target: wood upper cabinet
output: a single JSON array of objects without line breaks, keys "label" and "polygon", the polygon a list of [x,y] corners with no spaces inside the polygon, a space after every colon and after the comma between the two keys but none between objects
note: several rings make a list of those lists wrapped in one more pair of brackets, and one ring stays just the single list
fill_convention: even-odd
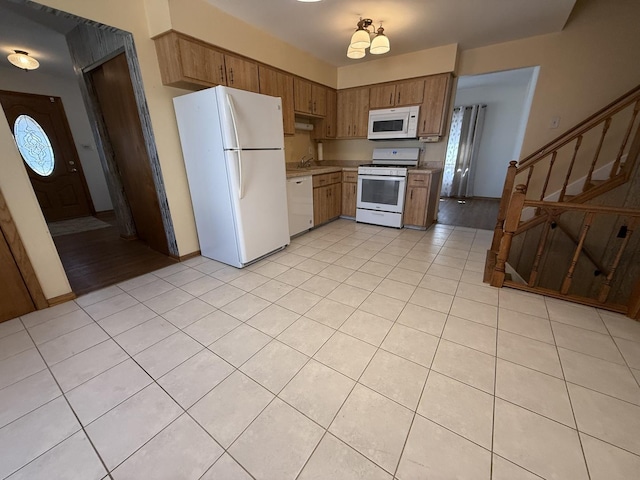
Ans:
[{"label": "wood upper cabinet", "polygon": [[424,80],[415,80],[399,82],[389,84],[375,85],[370,88],[370,109],[385,108],[391,108],[397,106],[417,105],[423,103],[424,89]]},{"label": "wood upper cabinet", "polygon": [[283,116],[284,135],[295,135],[294,96],[293,77],[285,73],[260,64],[258,69],[259,75],[259,93],[282,98]]},{"label": "wood upper cabinet", "polygon": [[314,115],[319,116],[326,116],[326,102],[327,88],[297,77],[294,80],[294,108],[297,113]]},{"label": "wood upper cabinet", "polygon": [[258,70],[258,65],[256,62],[248,61],[242,58],[226,54],[224,56],[226,71],[227,86],[253,92],[259,92],[260,88]]},{"label": "wood upper cabinet", "polygon": [[424,80],[424,99],[420,111],[418,130],[418,136],[436,136],[440,137],[446,134],[445,127],[452,86],[452,75],[448,73],[426,77]]},{"label": "wood upper cabinet", "polygon": [[355,217],[356,213],[357,197],[357,171],[342,172],[342,216]]},{"label": "wood upper cabinet", "polygon": [[368,129],[369,93],[370,87],[364,87],[337,91],[337,138],[366,138]]},{"label": "wood upper cabinet", "polygon": [[312,134],[312,138],[316,140],[331,139],[336,138],[337,128],[337,94],[335,90],[326,87],[326,113],[324,118],[318,118],[314,120],[314,125],[315,127]]},{"label": "wood upper cabinet", "polygon": [[407,186],[403,216],[403,222],[405,226],[413,226],[422,229],[426,228],[436,221],[439,203],[437,198],[439,193],[438,188],[442,171],[435,171],[433,172],[409,173],[407,180]]},{"label": "wood upper cabinet", "polygon": [[175,32],[170,32],[155,39],[155,43],[163,84],[185,89],[197,89],[226,84],[226,73],[223,53],[202,42],[181,35]]}]

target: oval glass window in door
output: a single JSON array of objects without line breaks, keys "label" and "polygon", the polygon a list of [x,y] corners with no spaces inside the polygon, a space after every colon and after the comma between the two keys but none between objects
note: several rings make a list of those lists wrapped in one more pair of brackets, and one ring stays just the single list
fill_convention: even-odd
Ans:
[{"label": "oval glass window in door", "polygon": [[55,162],[54,153],[49,139],[42,127],[31,117],[25,114],[18,116],[14,124],[14,137],[18,148],[26,164],[36,173],[41,176],[48,176],[52,174],[54,170]]}]

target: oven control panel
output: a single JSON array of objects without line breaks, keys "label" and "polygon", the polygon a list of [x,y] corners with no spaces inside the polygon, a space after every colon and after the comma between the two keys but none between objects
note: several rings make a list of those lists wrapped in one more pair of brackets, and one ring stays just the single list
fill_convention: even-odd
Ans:
[{"label": "oven control panel", "polygon": [[358,172],[361,175],[367,175],[390,176],[396,176],[403,177],[407,176],[407,169],[405,168],[374,167],[359,167]]}]

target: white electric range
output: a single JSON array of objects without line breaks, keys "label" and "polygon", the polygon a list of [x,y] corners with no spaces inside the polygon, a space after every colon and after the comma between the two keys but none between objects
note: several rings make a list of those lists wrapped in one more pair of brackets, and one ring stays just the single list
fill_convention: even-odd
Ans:
[{"label": "white electric range", "polygon": [[414,167],[418,165],[420,148],[380,148],[374,149],[371,164],[363,165],[358,168],[357,202],[356,221],[371,224],[398,228],[402,228],[403,224],[402,217],[405,197],[407,172],[409,167]]}]

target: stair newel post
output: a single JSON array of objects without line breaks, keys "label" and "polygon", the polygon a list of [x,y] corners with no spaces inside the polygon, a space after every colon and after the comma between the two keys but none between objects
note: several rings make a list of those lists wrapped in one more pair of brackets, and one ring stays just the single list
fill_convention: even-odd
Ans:
[{"label": "stair newel post", "polygon": [[582,231],[568,270],[559,292],[563,295],[568,293],[573,277],[574,272],[587,235],[595,214],[594,212],[587,212],[583,225]]},{"label": "stair newel post", "polygon": [[496,225],[494,229],[494,233],[490,250],[494,253],[498,251],[503,233],[504,222],[507,214],[507,210],[513,189],[517,172],[517,161],[511,161],[507,170],[502,195],[500,202]]},{"label": "stair newel post", "polygon": [[519,225],[526,197],[526,186],[522,184],[516,185],[516,190],[511,197],[504,222],[504,233],[501,239],[495,267],[492,275],[490,285],[497,287],[502,287],[503,285],[506,273],[506,264],[509,254],[513,237]]},{"label": "stair newel post", "polygon": [[[640,110],[640,99],[636,101],[624,138],[622,142],[618,153],[612,167],[609,177],[612,178],[616,176],[621,163],[621,159],[623,155],[629,138],[634,124]],[[637,132],[640,132],[640,124],[637,130]]]},{"label": "stair newel post", "polygon": [[609,117],[604,122],[603,128],[599,142],[593,159],[588,173],[583,186],[583,192],[591,188],[591,183],[594,170],[605,139],[606,135],[611,123],[612,119],[613,118]]},{"label": "stair newel post", "polygon": [[638,224],[639,218],[636,217],[632,220],[620,245],[607,275],[602,285],[599,293],[598,300],[601,303],[605,303],[608,297],[611,287],[611,283],[626,247],[633,232]]}]

